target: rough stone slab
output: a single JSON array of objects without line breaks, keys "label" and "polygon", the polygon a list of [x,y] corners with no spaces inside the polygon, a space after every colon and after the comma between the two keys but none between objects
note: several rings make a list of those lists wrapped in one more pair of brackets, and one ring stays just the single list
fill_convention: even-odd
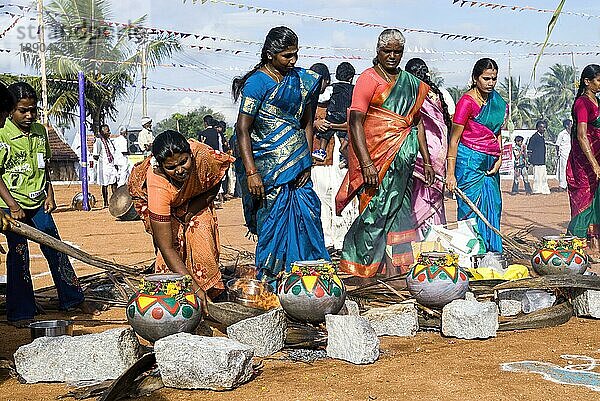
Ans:
[{"label": "rough stone slab", "polygon": [[87,380],[101,381],[119,378],[122,373],[134,364],[140,355],[140,344],[132,329],[118,328],[99,333],[76,336],[44,337],[35,339],[32,343],[19,347],[14,355],[16,369],[18,373],[27,383],[48,382],[71,382]]},{"label": "rough stone slab", "polygon": [[359,304],[354,301],[350,300],[345,300],[345,304],[344,305],[338,313],[338,315],[342,315],[359,316],[360,314]]},{"label": "rough stone slab", "polygon": [[443,307],[442,316],[442,331],[443,335],[453,337],[467,339],[482,339],[495,337],[499,326],[498,317],[498,306],[493,302],[482,302],[462,300],[456,300]]},{"label": "rough stone slab", "polygon": [[522,300],[526,290],[518,289],[510,289],[508,290],[502,290],[498,291],[497,299],[500,313],[501,316],[514,316],[522,312]]},{"label": "rough stone slab", "polygon": [[332,315],[328,314],[326,317],[326,326],[328,334],[327,350],[327,357],[344,360],[356,364],[370,364],[377,360],[379,356],[379,340],[375,331],[371,326],[367,318],[360,316],[348,316]]},{"label": "rough stone slab", "polygon": [[397,336],[404,337],[413,336],[417,333],[419,328],[418,321],[418,316],[416,308],[413,304],[396,304],[388,307],[374,308],[366,312],[363,316],[366,317],[378,336]]},{"label": "rough stone slab", "polygon": [[232,325],[227,328],[227,335],[231,339],[250,346],[254,349],[254,356],[263,357],[271,355],[281,350],[284,346],[287,326],[287,322],[285,314],[282,308],[278,308],[255,317],[249,318]]},{"label": "rough stone slab", "polygon": [[580,316],[596,318],[600,318],[600,291],[594,290],[587,290],[583,291],[573,299],[573,303],[575,314],[576,316]]},{"label": "rough stone slab", "polygon": [[200,389],[223,390],[235,388],[251,379],[253,371],[252,366],[253,349],[249,346],[224,337],[206,337],[183,333],[178,333],[156,341],[154,347],[157,362],[164,385],[168,387],[183,389]]},{"label": "rough stone slab", "polygon": [[522,301],[522,306],[523,312],[527,314],[530,313],[553,306],[556,300],[556,295],[550,292],[543,290],[527,290],[524,295]]}]

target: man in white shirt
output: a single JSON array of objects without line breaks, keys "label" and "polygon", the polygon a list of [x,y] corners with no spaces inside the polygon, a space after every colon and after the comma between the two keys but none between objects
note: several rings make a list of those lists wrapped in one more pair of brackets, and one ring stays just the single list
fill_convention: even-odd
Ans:
[{"label": "man in white shirt", "polygon": [[557,161],[556,172],[559,185],[560,191],[567,191],[566,167],[571,148],[571,137],[572,121],[566,118],[563,122],[564,129],[559,133],[554,144],[557,148]]},{"label": "man in white shirt", "polygon": [[115,149],[115,166],[118,170],[117,185],[121,186],[126,184],[132,167],[127,157],[128,152],[126,135],[127,137],[127,129],[122,126],[119,129],[119,135],[112,139]]},{"label": "man in white shirt", "polygon": [[151,149],[154,138],[152,131],[152,119],[149,117],[143,117],[141,120],[142,129],[138,135],[138,144],[144,155],[148,155],[151,151]]},{"label": "man in white shirt", "polygon": [[109,206],[108,187],[110,187],[113,194],[117,187],[117,170],[115,166],[115,148],[113,143],[110,138],[110,129],[108,125],[104,124],[100,128],[100,133],[93,147],[93,157],[97,164],[97,182],[102,187],[103,205],[105,208]]}]

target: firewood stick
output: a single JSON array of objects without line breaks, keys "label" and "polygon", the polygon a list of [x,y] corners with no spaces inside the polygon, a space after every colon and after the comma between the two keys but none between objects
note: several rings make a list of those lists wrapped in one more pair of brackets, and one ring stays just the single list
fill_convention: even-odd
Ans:
[{"label": "firewood stick", "polygon": [[133,275],[139,274],[136,270],[128,266],[117,264],[91,255],[84,251],[78,249],[63,242],[24,223],[20,222],[16,225],[11,223],[9,230],[36,243],[47,246],[83,262],[92,266],[105,270]]}]

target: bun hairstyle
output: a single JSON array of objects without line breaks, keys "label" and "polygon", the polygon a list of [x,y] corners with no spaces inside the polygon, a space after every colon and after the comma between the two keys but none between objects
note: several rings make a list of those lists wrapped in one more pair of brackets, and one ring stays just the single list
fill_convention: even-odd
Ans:
[{"label": "bun hairstyle", "polygon": [[492,69],[498,71],[498,65],[493,59],[489,58],[483,58],[478,60],[475,64],[473,68],[472,75],[471,89],[476,87],[475,81],[482,75],[484,71],[488,69]]},{"label": "bun hairstyle", "polygon": [[591,80],[600,75],[600,65],[596,64],[590,64],[585,67],[582,71],[580,79],[577,93],[573,104],[571,113],[573,122],[572,124],[571,133],[572,137],[576,137],[577,133],[577,126],[578,122],[574,110],[575,102],[578,98],[584,94],[587,87],[585,83],[585,79]]},{"label": "bun hairstyle", "polygon": [[[405,38],[403,34],[397,29],[386,29],[381,32],[378,39],[376,50],[377,54],[380,49],[388,45],[390,42],[397,41],[404,47],[405,42]],[[375,67],[378,63],[377,55],[373,60],[373,64]]]},{"label": "bun hairstyle", "polygon": [[254,68],[241,77],[234,78],[232,85],[232,93],[235,101],[237,100],[247,79],[254,73],[269,62],[269,57],[282,52],[289,47],[298,45],[298,36],[289,28],[284,26],[280,26],[271,29],[266,36],[261,52],[261,60]]},{"label": "bun hairstyle", "polygon": [[452,127],[452,120],[450,115],[448,111],[448,107],[444,99],[444,97],[439,88],[435,83],[431,81],[431,78],[428,67],[423,59],[417,58],[411,58],[407,63],[405,67],[406,71],[414,75],[422,81],[429,85],[431,89],[439,98],[442,105],[442,108],[444,120],[449,133]]}]

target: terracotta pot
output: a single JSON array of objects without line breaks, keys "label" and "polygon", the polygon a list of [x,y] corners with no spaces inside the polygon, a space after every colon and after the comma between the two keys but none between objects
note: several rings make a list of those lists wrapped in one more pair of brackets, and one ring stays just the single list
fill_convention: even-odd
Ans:
[{"label": "terracotta pot", "polygon": [[302,275],[291,273],[285,275],[279,282],[277,293],[280,303],[284,310],[290,317],[303,322],[318,323],[325,322],[325,314],[334,314],[338,313],[344,304],[346,296],[346,290],[342,281],[336,274],[330,275]]},{"label": "terracotta pot", "polygon": [[408,289],[412,296],[421,304],[429,307],[440,308],[454,300],[463,298],[468,289],[469,280],[467,275],[459,266],[448,266],[446,262],[446,257],[449,253],[437,252],[428,252],[422,254],[430,263],[418,263],[412,267],[407,276],[406,280]]},{"label": "terracotta pot", "polygon": [[574,249],[573,241],[579,239],[572,236],[544,236],[541,248],[537,250],[532,256],[531,260],[534,271],[540,275],[563,274],[583,274],[589,265],[588,258],[586,254],[581,250]]},{"label": "terracotta pot", "polygon": [[[193,333],[202,320],[201,301],[193,292],[188,291],[174,297],[163,294],[156,294],[152,295],[136,292],[130,299],[126,308],[127,320],[137,334],[141,337],[151,342],[167,336],[181,332]],[[173,274],[154,274],[143,277],[145,280],[156,283],[167,283],[180,281],[184,276]]]}]

